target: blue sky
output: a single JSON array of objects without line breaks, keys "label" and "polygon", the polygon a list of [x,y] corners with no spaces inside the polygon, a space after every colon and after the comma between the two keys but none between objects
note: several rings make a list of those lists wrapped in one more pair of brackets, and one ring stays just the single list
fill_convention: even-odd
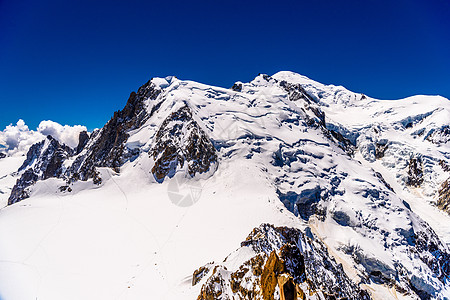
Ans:
[{"label": "blue sky", "polygon": [[22,118],[33,129],[41,120],[48,119],[64,124],[82,124],[91,129],[102,126],[112,115],[114,111],[123,108],[130,93],[152,77],[172,75],[214,85],[229,87],[237,80],[250,81],[259,73],[272,74],[281,70],[292,70],[321,82],[343,85],[352,90],[383,99],[395,99],[417,94],[440,94],[450,99],[450,2],[446,0],[403,1],[198,1],[120,1],[0,0],[0,129]]}]

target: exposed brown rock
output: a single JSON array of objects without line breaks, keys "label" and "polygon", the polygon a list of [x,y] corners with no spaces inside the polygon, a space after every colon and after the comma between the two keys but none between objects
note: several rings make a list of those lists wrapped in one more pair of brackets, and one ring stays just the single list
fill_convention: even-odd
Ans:
[{"label": "exposed brown rock", "polygon": [[285,272],[285,268],[283,263],[278,256],[275,251],[272,251],[264,267],[261,277],[261,289],[264,300],[274,300],[274,295],[275,289],[278,283],[278,276]]},{"label": "exposed brown rock", "polygon": [[303,299],[304,295],[300,287],[297,286],[294,282],[292,277],[286,274],[281,274],[283,275],[278,276],[278,285],[280,288],[280,300],[292,300]]},{"label": "exposed brown rock", "polygon": [[440,160],[439,163],[439,164],[445,172],[450,172],[450,167],[444,160]]},{"label": "exposed brown rock", "polygon": [[261,276],[263,271],[264,258],[263,255],[259,254],[258,254],[249,261],[250,263],[253,275],[257,276]]},{"label": "exposed brown rock", "polygon": [[212,300],[221,299],[221,297],[223,293],[222,288],[225,284],[223,277],[218,273],[218,267],[215,267],[214,271],[213,269],[213,274],[209,279],[211,283],[210,285],[203,285],[200,294],[197,299],[200,300]]},{"label": "exposed brown rock", "polygon": [[450,178],[443,182],[438,192],[439,195],[437,205],[439,208],[449,213],[450,213]]},{"label": "exposed brown rock", "polygon": [[[245,241],[241,243],[241,248],[248,247],[257,254],[232,271],[228,271],[224,265],[217,265],[213,275],[209,275],[203,285],[198,299],[214,299],[214,295],[220,294],[221,299],[267,300],[271,299],[290,300],[307,299],[307,295],[319,294],[317,299],[328,299],[367,300],[371,299],[369,294],[360,288],[347,277],[341,265],[336,263],[329,255],[325,247],[320,241],[312,240],[297,229],[286,227],[274,227],[268,224],[262,224],[251,232]],[[308,244],[307,249],[300,250],[298,244]],[[247,253],[248,249],[241,249]]]},{"label": "exposed brown rock", "polygon": [[192,286],[196,285],[209,271],[210,270],[207,266],[203,266],[193,272]]}]

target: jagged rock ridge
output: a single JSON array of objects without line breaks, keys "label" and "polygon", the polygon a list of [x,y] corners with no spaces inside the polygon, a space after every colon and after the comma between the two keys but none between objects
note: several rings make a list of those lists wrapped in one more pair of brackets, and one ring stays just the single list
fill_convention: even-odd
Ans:
[{"label": "jagged rock ridge", "polygon": [[[144,101],[148,99],[155,99],[161,91],[149,81],[138,89],[138,93],[132,92],[123,110],[115,112],[112,118],[102,129],[94,131],[90,136],[87,132],[81,132],[79,136],[79,144],[74,150],[64,145],[60,145],[58,141],[50,136],[46,137],[49,142],[43,141],[33,145],[28,151],[26,160],[20,168],[19,172],[33,165],[32,170],[28,169],[17,182],[12,191],[8,204],[12,204],[27,198],[29,194],[26,189],[39,180],[44,180],[52,177],[65,179],[69,184],[75,181],[93,179],[94,183],[99,185],[102,181],[96,168],[101,167],[109,167],[118,172],[121,165],[130,157],[137,154],[129,151],[124,144],[129,136],[127,132],[140,126],[151,116],[145,108]],[[62,168],[62,163],[70,156],[75,156],[74,162],[67,168]],[[65,185],[61,190],[70,191],[69,185]]]},{"label": "jagged rock ridge", "polygon": [[217,164],[217,155],[214,147],[204,131],[199,126],[192,116],[192,113],[187,104],[165,119],[157,133],[155,139],[154,146],[150,154],[155,159],[155,164],[152,170],[153,175],[158,181],[162,181],[166,176],[173,177],[178,166],[182,168],[186,162],[187,166],[187,173],[192,177],[197,173],[205,173],[215,164]]},{"label": "jagged rock ridge", "polygon": [[38,180],[44,180],[52,177],[57,178],[61,177],[64,171],[63,163],[73,152],[73,150],[67,146],[60,144],[57,140],[50,136],[48,136],[45,140],[33,145],[27,153],[27,158],[19,169],[19,171],[26,170],[17,181],[11,192],[8,203],[10,205],[29,197],[29,194],[27,188],[32,185]]},{"label": "jagged rock ridge", "polygon": [[441,187],[439,190],[439,198],[437,204],[441,209],[449,213],[450,213],[450,179],[447,179],[447,180],[443,182]]},{"label": "jagged rock ridge", "polygon": [[[341,266],[329,254],[324,244],[309,232],[309,236],[297,229],[285,227],[277,227],[267,224],[263,224],[259,227],[254,229],[237,251],[226,258],[222,264],[209,264],[199,269],[204,278],[198,280],[199,270],[194,275],[193,284],[203,283],[198,300],[217,299],[260,299],[267,300],[280,299],[284,300],[305,299],[371,299],[370,295],[349,279]],[[245,260],[239,264],[240,253],[247,253]]]},{"label": "jagged rock ridge", "polygon": [[97,176],[96,167],[108,167],[114,169],[117,173],[127,158],[131,157],[138,154],[128,150],[124,144],[129,136],[127,131],[140,127],[151,115],[155,111],[147,112],[144,101],[150,99],[155,100],[161,91],[149,81],[139,88],[137,93],[132,92],[123,110],[115,112],[110,121],[100,130],[93,133],[88,142],[83,137],[83,142],[85,151],[77,150],[80,154],[68,171],[67,176],[74,180],[86,180]]}]

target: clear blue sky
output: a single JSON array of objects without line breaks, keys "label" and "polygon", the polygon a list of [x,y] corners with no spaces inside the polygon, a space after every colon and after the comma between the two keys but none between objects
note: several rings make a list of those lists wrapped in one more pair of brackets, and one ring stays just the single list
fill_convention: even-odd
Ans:
[{"label": "clear blue sky", "polygon": [[345,1],[162,1],[28,0],[0,0],[0,129],[22,118],[33,129],[41,120],[50,119],[63,124],[83,124],[90,129],[103,126],[116,110],[123,108],[129,94],[152,77],[174,75],[181,79],[188,79],[229,88],[236,80],[249,81],[259,73],[272,74],[281,70],[289,70],[297,72],[324,83],[341,84],[354,91],[385,99],[400,98],[415,94],[440,94],[450,99],[450,0]]}]

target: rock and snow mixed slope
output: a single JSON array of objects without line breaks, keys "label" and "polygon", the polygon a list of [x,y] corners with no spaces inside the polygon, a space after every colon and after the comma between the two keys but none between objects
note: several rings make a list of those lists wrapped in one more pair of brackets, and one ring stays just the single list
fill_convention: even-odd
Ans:
[{"label": "rock and snow mixed slope", "polygon": [[5,299],[112,299],[349,299],[445,299],[450,296],[450,250],[450,216],[442,210],[448,207],[450,101],[441,97],[418,96],[396,101],[381,101],[334,86],[323,85],[295,73],[281,72],[272,76],[260,75],[248,83],[237,82],[230,90],[173,78],[154,78],[131,95],[124,109],[116,113],[104,127],[89,134],[83,132],[74,150],[50,137],[30,148],[26,159],[8,156],[0,159],[2,201],[11,204],[0,211],[0,298]]}]

